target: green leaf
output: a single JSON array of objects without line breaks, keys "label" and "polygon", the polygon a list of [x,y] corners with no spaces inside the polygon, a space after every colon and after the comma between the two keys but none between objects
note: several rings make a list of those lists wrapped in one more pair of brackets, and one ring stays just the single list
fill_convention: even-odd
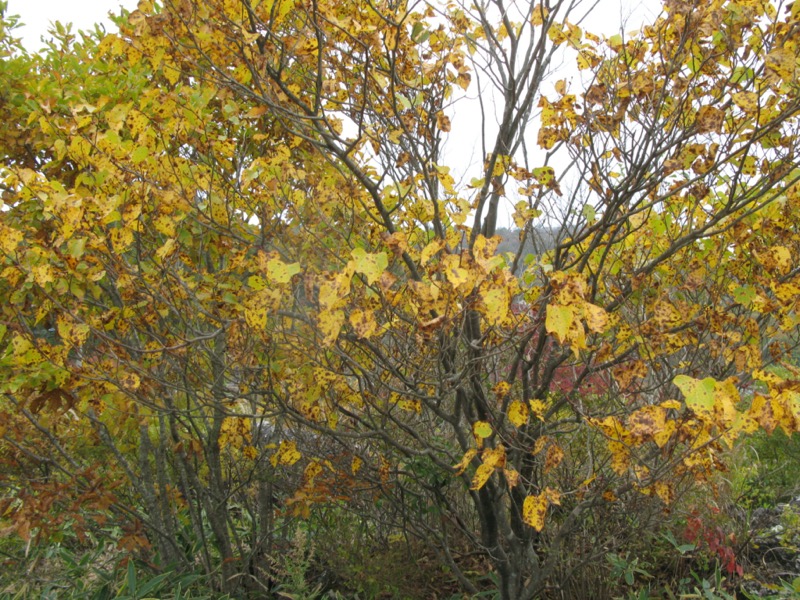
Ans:
[{"label": "green leaf", "polygon": [[411,36],[412,41],[418,44],[423,43],[430,37],[430,32],[424,31],[424,26],[420,21],[414,24],[412,29]]},{"label": "green leaf", "polygon": [[68,252],[71,257],[78,259],[82,257],[84,253],[85,249],[86,242],[86,238],[73,238],[68,241],[67,246]]},{"label": "green leaf", "polygon": [[380,277],[388,266],[388,258],[385,252],[378,253],[374,254],[368,253],[362,248],[357,248],[352,251],[352,255],[355,271],[365,276],[370,285],[376,282]]},{"label": "green leaf", "polygon": [[277,258],[272,258],[267,263],[267,271],[270,281],[281,284],[288,283],[294,275],[300,273],[302,269],[299,263],[297,262],[289,264],[283,262]]},{"label": "green leaf", "polygon": [[487,422],[483,421],[476,421],[473,426],[473,432],[476,437],[482,439],[489,438],[492,434],[492,429],[491,425]]},{"label": "green leaf", "polygon": [[631,570],[627,570],[624,575],[625,580],[628,586],[633,585],[634,581],[634,575],[632,571]]},{"label": "green leaf", "polygon": [[735,302],[744,306],[749,306],[753,301],[756,295],[755,289],[749,285],[743,285],[733,289],[733,295]]},{"label": "green leaf", "polygon": [[554,180],[555,176],[555,172],[553,167],[547,166],[538,168],[534,168],[532,172],[535,178],[543,185],[548,185]]},{"label": "green leaf", "polygon": [[257,275],[253,275],[248,278],[247,283],[250,288],[256,291],[262,290],[266,288],[268,284],[262,277]]},{"label": "green leaf", "polygon": [[127,576],[127,591],[130,595],[135,596],[137,595],[137,583],[135,567],[132,560],[130,558],[128,561]]},{"label": "green leaf", "polygon": [[475,188],[479,188],[483,186],[485,181],[485,179],[481,178],[472,178],[469,183],[469,187]]},{"label": "green leaf", "polygon": [[716,382],[713,378],[706,378],[701,381],[685,375],[679,375],[674,378],[674,383],[681,391],[685,397],[687,407],[697,412],[705,412],[710,413],[714,408],[715,402],[714,397],[714,393]]},{"label": "green leaf", "polygon": [[141,146],[136,148],[131,155],[131,159],[134,164],[138,164],[147,158],[149,154],[149,149],[143,146]]}]

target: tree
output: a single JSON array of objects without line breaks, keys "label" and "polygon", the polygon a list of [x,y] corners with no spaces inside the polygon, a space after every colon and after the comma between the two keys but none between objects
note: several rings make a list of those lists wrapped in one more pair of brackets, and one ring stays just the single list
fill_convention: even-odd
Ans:
[{"label": "tree", "polygon": [[[401,534],[428,543],[466,591],[476,592],[461,553],[479,552],[496,570],[502,598],[534,598],[568,579],[559,549],[576,533],[641,500],[669,505],[684,484],[705,482],[720,465],[722,445],[756,429],[800,429],[800,386],[768,370],[797,346],[799,170],[795,167],[798,140],[797,4],[667,2],[660,18],[636,35],[599,38],[578,26],[592,12],[566,0],[548,3],[444,3],[218,0],[169,0],[160,8],[146,1],[119,20],[120,34],[72,39],[66,30],[43,57],[7,52],[2,66],[12,82],[1,109],[24,129],[3,128],[2,290],[3,454],[9,516],[21,536],[47,532],[90,511],[109,511],[129,523],[128,547],[154,546],[163,561],[191,566],[185,548],[200,539],[203,567],[231,594],[262,586],[279,536],[275,515],[303,517],[326,502],[356,507],[379,535]],[[443,148],[468,94],[497,100],[481,103],[481,164],[462,173],[448,164]],[[507,210],[521,232],[518,252],[497,255],[499,218]],[[583,83],[551,82],[552,63],[565,56],[578,61]],[[53,519],[43,517],[43,498],[65,504],[67,486],[78,491]],[[553,244],[525,257],[523,247],[545,229]]]}]

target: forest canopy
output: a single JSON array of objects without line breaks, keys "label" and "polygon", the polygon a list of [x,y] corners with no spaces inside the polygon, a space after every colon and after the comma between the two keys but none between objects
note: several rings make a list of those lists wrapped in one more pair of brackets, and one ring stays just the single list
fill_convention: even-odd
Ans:
[{"label": "forest canopy", "polygon": [[[146,0],[117,18],[118,33],[72,33],[62,28],[39,55],[22,50],[7,14],[0,19],[0,501],[0,535],[38,544],[108,538],[138,560],[206,574],[220,594],[258,597],[282,579],[276,564],[294,532],[425,553],[460,591],[475,594],[484,588],[476,573],[491,573],[501,599],[544,598],[610,549],[617,551],[637,535],[629,519],[656,519],[698,486],[710,494],[728,449],[755,431],[800,431],[800,372],[794,358],[800,335],[800,137],[800,5],[750,0],[667,0],[660,15],[638,32],[599,37],[589,30],[596,4],[573,1],[235,0]],[[457,126],[473,128],[478,161],[468,168],[443,147]],[[553,73],[559,60],[573,62],[581,75],[566,80]],[[468,124],[456,116],[467,107],[479,116]]]}]

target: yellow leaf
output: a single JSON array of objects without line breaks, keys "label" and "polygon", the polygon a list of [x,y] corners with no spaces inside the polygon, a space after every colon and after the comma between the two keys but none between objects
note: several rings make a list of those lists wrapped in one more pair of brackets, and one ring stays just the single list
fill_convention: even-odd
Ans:
[{"label": "yellow leaf", "polygon": [[479,234],[473,247],[473,254],[476,262],[487,275],[496,268],[504,263],[503,257],[496,255],[496,250],[501,240],[500,236],[496,236],[490,239],[488,239]]},{"label": "yellow leaf", "polygon": [[549,14],[549,9],[545,7],[541,4],[537,4],[531,8],[531,23],[536,26],[542,25],[547,18]]},{"label": "yellow leaf", "polygon": [[659,431],[663,429],[665,424],[666,410],[661,407],[653,406],[646,406],[630,414],[628,421],[628,428],[631,435],[635,438],[641,441],[646,441],[652,438]]},{"label": "yellow leaf", "polygon": [[508,417],[512,424],[518,428],[527,423],[529,414],[528,406],[524,403],[519,401],[514,401],[509,405],[508,412]]},{"label": "yellow leaf", "polygon": [[483,451],[482,456],[483,464],[493,467],[501,468],[505,466],[506,454],[504,446],[502,444],[494,448],[488,448]]},{"label": "yellow leaf", "polygon": [[562,26],[562,24],[557,22],[553,22],[549,28],[547,32],[548,36],[553,43],[553,44],[557,46],[562,44],[567,38],[565,30],[566,28]]},{"label": "yellow leaf", "polygon": [[323,335],[323,346],[330,346],[337,338],[345,319],[345,313],[340,309],[326,310],[320,311],[318,318],[318,323],[320,331]]},{"label": "yellow leaf", "polygon": [[793,303],[800,295],[800,287],[792,283],[787,283],[783,284],[772,282],[771,287],[779,301],[786,303]]},{"label": "yellow leaf", "polygon": [[266,14],[268,14],[272,20],[272,27],[275,27],[283,21],[294,6],[294,0],[266,0],[265,9]]},{"label": "yellow leaf", "polygon": [[295,442],[285,440],[281,442],[277,452],[269,459],[274,468],[278,464],[290,466],[300,460],[301,456],[300,452],[297,449]]},{"label": "yellow leaf", "polygon": [[35,266],[31,269],[34,281],[38,285],[42,287],[49,283],[53,283],[55,281],[52,269],[49,263],[46,262]]},{"label": "yellow leaf", "polygon": [[493,392],[497,395],[498,400],[502,400],[509,392],[511,387],[509,383],[505,381],[501,381],[493,387]]},{"label": "yellow leaf", "polygon": [[25,338],[19,335],[15,335],[12,340],[14,362],[18,365],[28,365],[33,364],[41,360],[42,358],[41,354],[36,350],[31,342]]},{"label": "yellow leaf", "polygon": [[726,427],[735,420],[738,413],[735,407],[740,401],[740,396],[733,379],[730,378],[715,384],[714,399],[715,406],[714,406],[716,421],[721,425]]},{"label": "yellow leaf", "polygon": [[566,340],[568,333],[574,321],[574,310],[569,306],[564,306],[549,304],[546,309],[546,318],[545,325],[547,332],[555,335],[562,344]]},{"label": "yellow leaf", "polygon": [[360,470],[363,464],[363,460],[357,456],[353,456],[351,463],[351,472],[355,477]]},{"label": "yellow leaf", "polygon": [[494,326],[504,321],[508,314],[508,295],[505,289],[498,288],[494,288],[489,290],[481,289],[480,294],[485,308],[484,315],[489,325]]},{"label": "yellow leaf", "polygon": [[519,472],[512,468],[502,470],[506,478],[509,488],[514,488],[518,484],[520,475]]},{"label": "yellow leaf", "polygon": [[794,52],[785,46],[773,49],[767,56],[765,61],[766,69],[776,74],[781,79],[785,81],[789,81],[793,80],[796,68],[796,60]]},{"label": "yellow leaf", "polygon": [[522,515],[523,521],[532,527],[537,531],[541,531],[544,527],[547,508],[547,498],[544,493],[536,496],[530,495],[525,498],[523,505]]},{"label": "yellow leaf", "polygon": [[241,448],[250,442],[250,428],[249,421],[240,417],[226,417],[223,421],[220,431],[219,444],[221,448],[229,446],[236,448]]},{"label": "yellow leaf", "polygon": [[342,295],[337,281],[325,281],[320,287],[318,296],[320,307],[323,311],[329,311],[340,307]]},{"label": "yellow leaf", "polygon": [[455,471],[455,475],[461,475],[466,469],[469,464],[472,460],[477,454],[477,449],[469,449],[462,458],[461,461],[452,467]]},{"label": "yellow leaf", "polygon": [[774,401],[781,405],[783,412],[779,424],[788,439],[795,433],[800,431],[800,393],[790,390],[784,390]]},{"label": "yellow leaf", "polygon": [[176,223],[175,219],[167,215],[161,215],[154,220],[154,225],[157,231],[162,234],[169,237],[175,236],[176,232]]},{"label": "yellow leaf", "polygon": [[663,448],[670,439],[677,429],[677,426],[675,422],[670,420],[665,422],[663,427],[654,433],[653,438],[654,441],[659,448]]},{"label": "yellow leaf", "polygon": [[790,250],[783,246],[776,246],[771,249],[772,257],[778,270],[782,275],[788,273],[792,266],[792,256]]},{"label": "yellow leaf", "polygon": [[549,446],[546,454],[544,470],[546,473],[555,468],[561,463],[565,455],[562,449],[556,444],[554,443]]},{"label": "yellow leaf", "polygon": [[628,448],[623,444],[617,441],[608,441],[608,448],[612,455],[612,469],[619,475],[623,475],[628,469],[630,465],[630,456]]},{"label": "yellow leaf", "polygon": [[771,387],[780,385],[784,383],[783,379],[774,373],[764,370],[758,369],[753,372],[753,377],[758,380],[766,384]]},{"label": "yellow leaf", "polygon": [[307,483],[313,481],[313,479],[323,471],[323,467],[318,461],[313,461],[308,464],[304,470],[304,479]]},{"label": "yellow leaf", "polygon": [[110,233],[113,250],[117,253],[122,253],[132,244],[134,237],[133,232],[127,228],[118,228],[112,230]]},{"label": "yellow leaf", "polygon": [[172,254],[175,248],[177,241],[173,238],[169,238],[156,252],[156,256],[162,261],[167,257]]},{"label": "yellow leaf", "polygon": [[260,306],[247,306],[245,309],[245,320],[248,326],[254,329],[263,331],[266,327],[267,323],[267,312],[265,308]]},{"label": "yellow leaf", "polygon": [[357,336],[363,339],[368,339],[376,333],[378,326],[374,316],[374,312],[370,310],[355,309],[351,314],[349,320]]},{"label": "yellow leaf", "polygon": [[413,412],[417,414],[421,414],[422,410],[422,405],[420,399],[413,399],[403,398],[397,401],[397,406],[402,409],[409,412]]},{"label": "yellow leaf", "polygon": [[745,91],[732,94],[731,98],[737,106],[747,113],[754,113],[757,111],[759,102],[759,97],[757,93],[753,92],[743,92]]},{"label": "yellow leaf", "polygon": [[548,436],[540,436],[536,441],[532,450],[532,454],[535,455],[539,454],[547,445],[551,441]]},{"label": "yellow leaf", "polygon": [[5,253],[10,255],[14,253],[19,243],[23,240],[24,236],[23,232],[0,223],[0,249]]},{"label": "yellow leaf", "polygon": [[756,172],[757,161],[755,156],[745,156],[741,162],[741,170],[743,175],[750,176],[755,176]]},{"label": "yellow leaf", "polygon": [[[778,425],[779,421],[782,416],[783,411],[782,407],[778,407],[775,402],[760,394],[756,394],[753,398],[748,414],[755,421],[770,435]],[[776,415],[776,408],[780,408],[779,409]]]},{"label": "yellow leaf", "polygon": [[384,36],[384,42],[388,51],[393,51],[398,47],[399,29],[386,29]]},{"label": "yellow leaf", "polygon": [[129,373],[124,375],[120,381],[121,386],[129,390],[134,390],[140,388],[140,379],[135,373]]},{"label": "yellow leaf", "polygon": [[543,421],[547,407],[543,401],[539,400],[530,400],[529,404],[532,414],[538,419]]},{"label": "yellow leaf", "polygon": [[444,242],[438,239],[429,243],[422,251],[420,258],[420,265],[423,266],[428,263],[433,256],[441,250],[444,246]]},{"label": "yellow leaf", "polygon": [[444,260],[445,266],[445,276],[452,286],[456,289],[466,285],[470,280],[470,275],[468,270],[460,266],[460,257],[456,255],[446,255]]},{"label": "yellow leaf", "polygon": [[495,163],[493,167],[492,174],[493,177],[500,177],[505,173],[507,168],[511,161],[511,157],[504,155],[497,155]]},{"label": "yellow leaf", "polygon": [[583,308],[587,325],[590,331],[596,333],[601,333],[606,329],[608,322],[608,316],[605,310],[601,307],[588,303],[586,303]]},{"label": "yellow leaf", "polygon": [[477,468],[471,484],[470,489],[475,490],[481,489],[486,483],[494,471],[494,467],[484,464],[482,464]]},{"label": "yellow leaf", "polygon": [[544,494],[547,499],[549,504],[560,505],[561,493],[557,490],[548,487],[544,489]]},{"label": "yellow leaf", "polygon": [[724,113],[718,108],[711,106],[702,106],[698,111],[696,117],[696,126],[699,133],[707,133],[712,132],[721,133],[724,116]]},{"label": "yellow leaf", "polygon": [[209,210],[211,219],[216,223],[227,225],[229,218],[227,200],[213,193],[209,197]]},{"label": "yellow leaf", "polygon": [[642,361],[632,360],[623,363],[615,367],[612,371],[614,378],[621,389],[625,390],[629,388],[635,379],[642,379],[646,377],[648,372],[647,367]]},{"label": "yellow leaf", "polygon": [[675,495],[673,488],[666,482],[662,481],[657,481],[653,486],[655,492],[658,497],[667,505],[671,504],[674,499]]}]

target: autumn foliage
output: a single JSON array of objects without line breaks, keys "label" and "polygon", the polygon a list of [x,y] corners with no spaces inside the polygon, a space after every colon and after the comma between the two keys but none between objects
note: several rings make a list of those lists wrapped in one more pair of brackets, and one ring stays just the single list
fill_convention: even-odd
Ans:
[{"label": "autumn foliage", "polygon": [[[755,430],[800,432],[800,372],[791,358],[800,338],[799,3],[668,0],[660,17],[634,34],[600,37],[576,25],[584,15],[573,3],[292,0],[143,0],[112,35],[60,35],[41,55],[27,54],[2,28],[0,112],[0,522],[3,534],[45,542],[69,529],[81,536],[111,521],[122,527],[121,548],[214,575],[221,591],[242,595],[267,588],[286,523],[332,509],[354,512],[375,535],[425,546],[466,593],[479,590],[467,557],[478,556],[496,573],[501,598],[538,598],[562,577],[560,552],[571,537],[644,502],[667,510],[679,494],[722,469],[724,449]],[[519,253],[498,254],[496,228],[509,218],[520,231]],[[474,131],[477,160],[444,149],[451,135]],[[521,248],[542,229],[554,232],[553,243],[525,256]],[[580,69],[569,81],[551,76],[552,64],[563,59]]]}]

